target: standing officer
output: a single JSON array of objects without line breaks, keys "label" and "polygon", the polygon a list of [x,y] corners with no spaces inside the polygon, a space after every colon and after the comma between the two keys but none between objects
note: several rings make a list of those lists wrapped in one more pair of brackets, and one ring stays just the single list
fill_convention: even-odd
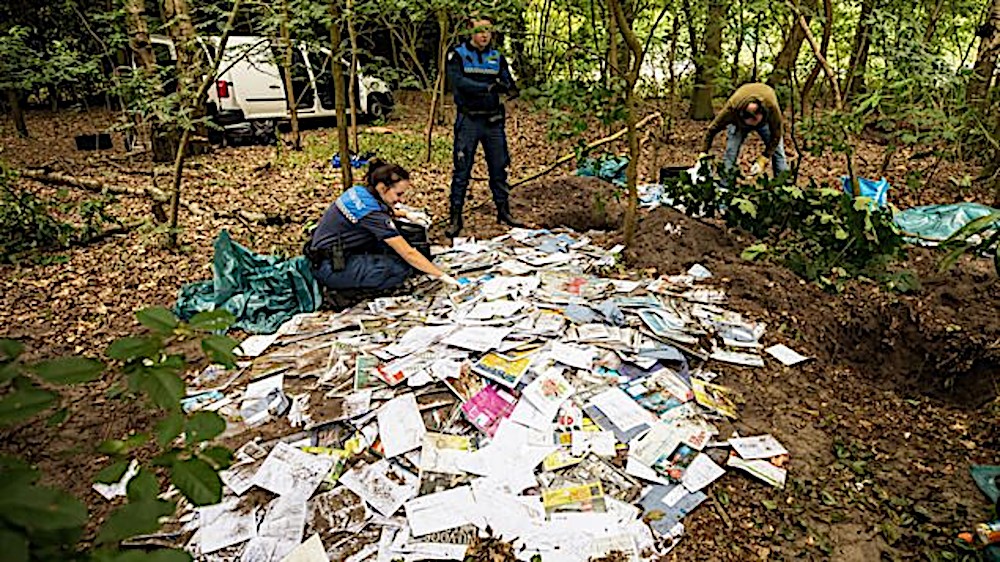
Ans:
[{"label": "standing officer", "polygon": [[450,222],[445,234],[449,237],[457,237],[463,226],[463,208],[478,144],[482,143],[489,172],[489,185],[496,208],[498,222],[515,227],[524,226],[514,220],[510,213],[507,171],[509,156],[505,131],[505,111],[500,94],[516,94],[517,90],[505,59],[491,44],[493,20],[487,17],[477,16],[470,19],[469,26],[472,32],[469,39],[447,54],[447,75],[452,85],[457,111],[454,136],[454,169],[450,194]]}]

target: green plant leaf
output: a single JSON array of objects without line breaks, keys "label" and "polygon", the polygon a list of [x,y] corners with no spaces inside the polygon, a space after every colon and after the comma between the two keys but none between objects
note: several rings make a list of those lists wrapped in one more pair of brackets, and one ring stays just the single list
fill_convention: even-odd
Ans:
[{"label": "green plant leaf", "polygon": [[158,482],[154,474],[150,471],[146,469],[140,469],[138,473],[128,482],[126,493],[130,502],[135,502],[152,501],[156,499],[160,491]]},{"label": "green plant leaf", "polygon": [[226,427],[226,422],[217,412],[202,411],[194,414],[188,418],[185,426],[186,440],[189,445],[200,442],[211,440],[223,432]]},{"label": "green plant leaf", "polygon": [[0,399],[0,426],[12,424],[30,417],[48,408],[57,403],[59,395],[41,389],[29,383],[18,384],[15,378],[15,389]]},{"label": "green plant leaf", "polygon": [[30,367],[41,379],[54,384],[75,384],[93,381],[101,375],[105,368],[105,364],[97,360],[81,357],[65,357],[41,362]]},{"label": "green plant leaf", "polygon": [[150,368],[140,375],[139,381],[139,389],[148,396],[153,403],[160,408],[173,411],[177,410],[180,406],[179,402],[185,392],[185,385],[179,376],[171,370],[156,368]]},{"label": "green plant leaf", "polygon": [[127,470],[130,461],[122,460],[112,464],[99,471],[95,477],[95,481],[99,483],[110,484],[115,483],[121,480]]},{"label": "green plant leaf", "polygon": [[217,446],[213,447],[208,447],[197,454],[208,462],[214,465],[216,469],[223,470],[229,467],[232,463],[234,457],[232,451],[225,447]]},{"label": "green plant leaf", "polygon": [[29,558],[28,551],[28,541],[26,536],[20,533],[17,533],[8,529],[0,529],[0,552],[2,552],[4,560],[10,562],[28,562]]},{"label": "green plant leaf", "polygon": [[227,329],[236,321],[236,317],[230,312],[224,309],[217,309],[210,311],[205,311],[197,313],[187,323],[192,329],[210,332],[222,331]]},{"label": "green plant leaf", "polygon": [[212,334],[203,338],[201,344],[203,350],[212,362],[221,364],[227,367],[235,367],[236,358],[232,351],[238,344],[235,340],[227,336]]},{"label": "green plant leaf", "polygon": [[32,531],[52,531],[81,528],[87,522],[87,512],[85,506],[77,499],[65,492],[51,488],[35,486],[8,488],[0,498],[0,511],[6,520],[16,525]]},{"label": "green plant leaf", "polygon": [[741,258],[748,261],[752,261],[769,252],[770,248],[767,244],[759,243],[747,247],[741,254]]},{"label": "green plant leaf", "polygon": [[173,513],[174,505],[168,502],[156,500],[151,501],[131,502],[122,506],[113,512],[105,521],[96,539],[96,544],[103,544],[114,543],[136,535],[155,532],[160,528],[159,519]]},{"label": "green plant leaf", "polygon": [[166,447],[184,430],[185,418],[180,412],[173,412],[155,424],[154,432],[156,436],[156,440],[160,447]]},{"label": "green plant leaf", "polygon": [[0,339],[0,353],[2,353],[0,360],[5,361],[11,361],[16,359],[24,352],[24,347],[22,343],[16,340],[10,339]]},{"label": "green plant leaf", "polygon": [[159,335],[168,336],[172,334],[174,330],[179,324],[178,318],[169,310],[163,307],[151,307],[139,311],[136,315],[139,322]]},{"label": "green plant leaf", "polygon": [[1000,209],[989,214],[971,221],[955,232],[947,239],[942,243],[946,245],[953,242],[964,241],[972,235],[979,234],[993,227],[995,223],[1000,222]]},{"label": "green plant leaf", "polygon": [[218,474],[205,461],[195,458],[176,462],[171,469],[171,482],[180,490],[182,494],[196,506],[210,505],[219,502],[221,498],[222,484]]},{"label": "green plant leaf", "polygon": [[162,342],[158,337],[152,336],[147,337],[128,337],[117,339],[106,349],[106,354],[109,358],[125,361],[141,358],[154,358],[159,354],[162,349]]}]

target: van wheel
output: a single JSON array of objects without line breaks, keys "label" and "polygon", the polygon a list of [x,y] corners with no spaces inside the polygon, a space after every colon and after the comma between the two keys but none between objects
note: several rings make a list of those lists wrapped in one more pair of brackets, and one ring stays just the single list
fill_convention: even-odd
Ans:
[{"label": "van wheel", "polygon": [[268,145],[275,144],[277,140],[277,126],[275,120],[256,120],[251,122],[253,134],[253,139],[257,144]]},{"label": "van wheel", "polygon": [[386,96],[377,93],[369,95],[368,113],[369,117],[373,120],[385,119],[391,110],[391,106]]}]

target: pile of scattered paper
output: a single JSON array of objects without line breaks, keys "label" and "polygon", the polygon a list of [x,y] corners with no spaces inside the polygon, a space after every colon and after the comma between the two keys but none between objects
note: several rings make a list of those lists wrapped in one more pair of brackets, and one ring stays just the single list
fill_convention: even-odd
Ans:
[{"label": "pile of scattered paper", "polygon": [[[573,232],[516,230],[490,241],[458,240],[437,257],[464,285],[456,291],[426,278],[406,296],[378,299],[338,313],[317,313],[296,317],[273,336],[249,338],[242,346],[247,362],[238,373],[205,373],[190,392],[187,409],[215,409],[230,420],[229,438],[247,437],[232,467],[223,473],[226,497],[220,505],[193,510],[183,518],[185,547],[200,560],[281,561],[462,559],[471,544],[497,539],[510,543],[519,560],[540,555],[543,562],[584,561],[614,553],[622,560],[648,560],[671,549],[684,534],[683,518],[707,498],[705,490],[731,466],[779,488],[785,484],[787,450],[771,435],[739,437],[730,428],[738,414],[733,394],[708,367],[726,368],[727,363],[760,367],[764,326],[723,308],[724,292],[711,285],[711,272],[699,265],[684,274],[652,280],[607,279],[621,247],[606,251]],[[783,361],[799,360],[780,348],[767,351]]]}]

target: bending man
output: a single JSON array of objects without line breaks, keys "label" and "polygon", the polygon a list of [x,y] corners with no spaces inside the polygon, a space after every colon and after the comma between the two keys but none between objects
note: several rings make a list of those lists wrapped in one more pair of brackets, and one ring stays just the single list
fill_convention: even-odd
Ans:
[{"label": "bending man", "polygon": [[783,141],[783,117],[775,92],[772,88],[762,83],[749,83],[738,88],[732,95],[710,125],[704,141],[703,151],[699,159],[708,153],[715,137],[723,129],[727,129],[727,145],[723,160],[725,170],[729,171],[736,165],[740,150],[748,134],[753,131],[759,134],[765,145],[764,153],[756,159],[750,175],[757,175],[766,168],[768,160],[771,160],[773,173],[777,175],[789,169],[786,158]]}]

